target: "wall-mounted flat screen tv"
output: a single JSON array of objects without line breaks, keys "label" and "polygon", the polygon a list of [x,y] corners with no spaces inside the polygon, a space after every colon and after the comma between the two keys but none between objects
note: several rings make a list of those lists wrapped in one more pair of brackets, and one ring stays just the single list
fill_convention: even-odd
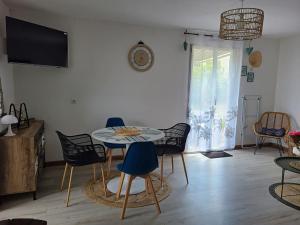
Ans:
[{"label": "wall-mounted flat screen tv", "polygon": [[68,67],[68,36],[66,32],[61,31],[17,19],[10,17],[6,17],[6,28],[7,48],[8,62],[15,63],[20,63],[40,65],[54,66],[59,67]]}]

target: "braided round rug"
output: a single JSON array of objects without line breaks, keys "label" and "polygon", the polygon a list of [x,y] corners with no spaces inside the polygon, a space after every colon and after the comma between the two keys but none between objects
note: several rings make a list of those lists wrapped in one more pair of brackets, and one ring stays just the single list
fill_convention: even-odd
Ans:
[{"label": "braided round rug", "polygon": [[[117,201],[115,200],[116,194],[111,192],[107,189],[107,196],[105,196],[104,189],[100,177],[100,183],[98,178],[95,183],[93,179],[89,180],[85,186],[85,192],[88,198],[93,201],[97,203],[107,205],[112,207],[121,208],[123,207],[124,196],[120,196],[120,199]],[[155,204],[154,203],[152,194],[148,194],[144,191],[137,194],[131,194],[128,199],[128,203],[127,208],[134,208],[146,206]],[[165,199],[170,195],[171,189],[169,185],[164,178],[163,183],[163,188],[160,187],[160,175],[152,172],[151,176],[156,195],[159,202]],[[114,178],[120,175],[120,172],[115,171],[111,171],[109,180]]]}]

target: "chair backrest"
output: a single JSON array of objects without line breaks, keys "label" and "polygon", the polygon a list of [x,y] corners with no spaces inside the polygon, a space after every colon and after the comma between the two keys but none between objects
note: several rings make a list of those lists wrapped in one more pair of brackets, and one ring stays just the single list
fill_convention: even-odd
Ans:
[{"label": "chair backrest", "polygon": [[114,127],[121,126],[125,126],[123,119],[118,117],[112,117],[108,119],[106,123],[106,127]]},{"label": "chair backrest", "polygon": [[122,171],[128,174],[133,175],[144,175],[149,173],[154,170],[158,167],[158,161],[156,153],[154,144],[151,142],[138,142],[131,144],[128,150],[123,163],[122,166]]},{"label": "chair backrest", "polygon": [[84,152],[91,151],[95,151],[91,137],[89,134],[82,134],[78,135],[70,136],[65,135],[59,131],[56,131],[56,132],[58,136],[62,147],[63,155],[64,159],[66,162],[75,163],[82,161],[83,159],[81,158]]},{"label": "chair backrest", "polygon": [[163,129],[163,130],[165,134],[166,138],[172,138],[176,139],[176,145],[177,145],[184,151],[186,143],[187,138],[191,128],[190,129],[190,125],[185,123],[179,123],[177,124],[176,124],[172,127],[167,129]]},{"label": "chair backrest", "polygon": [[287,134],[289,131],[291,126],[290,123],[290,118],[288,114],[280,112],[266,112],[264,113],[263,113],[259,121],[260,124],[262,128],[270,128],[279,129],[284,128]]},{"label": "chair backrest", "polygon": [[[106,127],[112,127],[125,126],[125,124],[122,118],[116,117],[111,117],[110,119],[109,117],[106,123]],[[114,149],[115,148],[124,148],[127,146],[125,145],[117,144],[105,143],[104,141],[104,145],[108,148]]]}]

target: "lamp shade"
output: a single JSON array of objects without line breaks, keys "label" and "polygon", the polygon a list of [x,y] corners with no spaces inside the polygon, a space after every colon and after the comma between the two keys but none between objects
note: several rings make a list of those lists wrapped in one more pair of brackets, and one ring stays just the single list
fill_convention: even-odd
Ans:
[{"label": "lamp shade", "polygon": [[1,118],[1,123],[4,124],[8,124],[6,125],[17,123],[18,121],[18,120],[15,116],[11,115],[7,115]]}]

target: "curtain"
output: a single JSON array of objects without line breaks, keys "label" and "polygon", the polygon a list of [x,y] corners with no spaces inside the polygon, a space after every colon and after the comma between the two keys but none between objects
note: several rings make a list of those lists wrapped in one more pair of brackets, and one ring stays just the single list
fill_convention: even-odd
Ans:
[{"label": "curtain", "polygon": [[191,55],[189,91],[188,120],[192,128],[188,141],[188,151],[207,151],[216,150],[233,149],[235,145],[239,90],[243,46],[241,42],[224,41],[213,39],[198,39],[193,41],[191,51]]}]

